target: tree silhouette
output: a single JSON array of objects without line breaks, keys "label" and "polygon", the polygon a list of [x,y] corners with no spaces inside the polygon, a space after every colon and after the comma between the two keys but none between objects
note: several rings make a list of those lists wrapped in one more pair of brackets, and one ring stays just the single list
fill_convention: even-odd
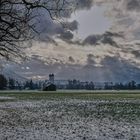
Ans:
[{"label": "tree silhouette", "polygon": [[1,56],[7,59],[11,59],[16,56],[17,57],[23,57],[24,55],[22,51],[22,50],[33,37],[33,32],[38,33],[38,32],[35,27],[37,23],[35,22],[35,18],[39,16],[39,14],[36,14],[35,10],[43,9],[47,11],[52,19],[56,19],[59,15],[62,15],[62,11],[64,12],[69,9],[64,7],[70,3],[66,0],[0,0],[0,56]]},{"label": "tree silhouette", "polygon": [[4,75],[0,74],[0,90],[2,90],[6,89],[7,85],[7,80]]},{"label": "tree silhouette", "polygon": [[10,77],[8,82],[9,86],[9,89],[15,89],[15,80],[11,78]]}]

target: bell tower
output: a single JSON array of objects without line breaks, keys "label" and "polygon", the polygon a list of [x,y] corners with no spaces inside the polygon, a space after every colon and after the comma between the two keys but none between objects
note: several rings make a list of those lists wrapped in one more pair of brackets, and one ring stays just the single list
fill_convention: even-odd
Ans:
[{"label": "bell tower", "polygon": [[49,74],[49,82],[53,84],[54,84],[54,74]]}]

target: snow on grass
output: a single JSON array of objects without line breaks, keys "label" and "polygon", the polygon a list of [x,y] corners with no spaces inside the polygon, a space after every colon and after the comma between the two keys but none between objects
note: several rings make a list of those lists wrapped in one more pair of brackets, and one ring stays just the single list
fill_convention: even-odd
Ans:
[{"label": "snow on grass", "polygon": [[0,96],[0,100],[5,100],[3,99],[7,100],[10,99],[8,100],[12,99],[16,99],[14,97],[10,97],[6,96],[8,97],[4,96]]},{"label": "snow on grass", "polygon": [[135,140],[140,140],[140,104],[139,100],[95,100],[68,99],[52,99],[54,100],[48,99],[42,99],[37,101],[29,100],[25,100],[10,102],[0,102],[0,140],[8,139],[11,140],[25,140],[23,139],[30,140],[95,140],[116,140],[120,139],[125,140],[131,139]]}]

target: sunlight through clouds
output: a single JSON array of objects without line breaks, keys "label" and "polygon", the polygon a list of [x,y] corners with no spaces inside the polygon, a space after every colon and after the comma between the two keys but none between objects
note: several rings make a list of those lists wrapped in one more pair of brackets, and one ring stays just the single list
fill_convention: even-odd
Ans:
[{"label": "sunlight through clouds", "polygon": [[[32,70],[36,65],[42,68],[39,70],[35,70],[35,75],[38,75],[42,77],[47,73],[52,72],[56,73],[58,77],[69,78],[68,75],[72,77],[72,78],[76,76],[79,77],[83,75],[82,79],[90,79],[90,80],[99,78],[99,80],[103,80],[110,79],[114,80],[117,79],[125,79],[132,78],[137,79],[140,69],[140,18],[140,1],[138,0],[76,0],[73,2],[77,3],[77,6],[72,14],[65,15],[63,23],[53,21],[49,18],[40,17],[40,22],[38,28],[43,32],[40,37],[33,41],[33,46],[25,50],[26,54],[30,57],[29,61],[25,63],[23,67],[28,71]],[[30,63],[29,67],[26,63]]]}]

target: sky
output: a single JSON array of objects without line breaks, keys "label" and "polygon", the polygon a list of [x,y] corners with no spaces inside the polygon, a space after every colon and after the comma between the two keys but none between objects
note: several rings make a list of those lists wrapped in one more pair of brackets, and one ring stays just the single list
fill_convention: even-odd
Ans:
[{"label": "sky", "polygon": [[56,79],[73,79],[75,78],[84,81],[96,81],[100,82],[111,81],[116,82],[133,80],[140,81],[140,13],[140,0],[75,0],[76,4],[75,10],[71,13],[62,13],[61,23],[57,21],[53,21],[45,11],[40,11],[40,15],[39,19],[40,21],[36,27],[41,32],[40,36],[36,38],[33,42],[32,47],[26,49],[25,51],[29,59],[21,64],[9,63],[9,62],[4,66],[4,70],[8,73],[8,70],[13,72],[23,77],[30,79],[47,79],[49,74],[50,73],[54,73]]},{"label": "sky", "polygon": [[109,18],[104,15],[104,13],[106,9],[106,7],[100,7],[96,5],[95,5],[89,10],[85,9],[85,10],[78,11],[72,14],[71,19],[70,17],[70,21],[76,20],[79,24],[78,29],[75,35],[75,36],[77,35],[78,37],[83,39],[92,34],[102,34],[106,31],[111,27],[111,20],[109,20]]}]

